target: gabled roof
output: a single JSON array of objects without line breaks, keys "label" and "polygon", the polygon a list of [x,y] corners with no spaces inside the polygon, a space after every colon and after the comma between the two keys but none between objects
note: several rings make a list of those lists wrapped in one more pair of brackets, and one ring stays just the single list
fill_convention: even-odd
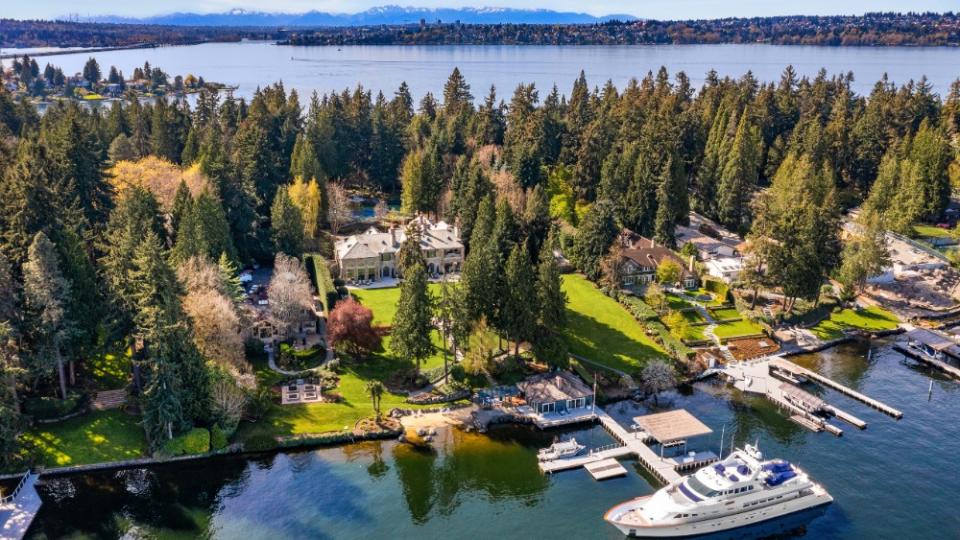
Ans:
[{"label": "gabled roof", "polygon": [[627,259],[633,261],[641,266],[655,268],[665,259],[670,259],[676,262],[682,270],[681,277],[685,279],[695,277],[681,258],[668,248],[662,245],[658,245],[652,240],[640,236],[633,246],[622,250],[622,256]]}]

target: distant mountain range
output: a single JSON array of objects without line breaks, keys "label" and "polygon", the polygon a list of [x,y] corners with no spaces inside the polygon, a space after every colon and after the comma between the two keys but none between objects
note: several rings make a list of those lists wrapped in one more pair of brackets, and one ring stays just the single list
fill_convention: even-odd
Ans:
[{"label": "distant mountain range", "polygon": [[441,21],[447,23],[458,21],[465,24],[493,24],[504,23],[527,24],[590,24],[616,20],[627,21],[638,20],[635,16],[624,14],[594,16],[586,13],[564,12],[542,9],[533,10],[489,7],[483,8],[423,8],[388,5],[350,14],[313,11],[302,13],[277,13],[250,11],[236,9],[222,13],[175,13],[143,18],[129,18],[114,16],[98,16],[87,18],[86,22],[152,24],[178,26],[265,27],[336,27],[382,25],[416,24],[423,20],[430,22]]}]

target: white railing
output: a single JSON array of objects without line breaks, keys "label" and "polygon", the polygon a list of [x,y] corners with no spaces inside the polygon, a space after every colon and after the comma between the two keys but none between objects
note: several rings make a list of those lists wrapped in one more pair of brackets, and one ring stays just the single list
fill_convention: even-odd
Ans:
[{"label": "white railing", "polygon": [[31,476],[31,472],[28,470],[23,476],[18,484],[11,494],[7,496],[0,498],[0,504],[6,504],[14,501],[21,491],[26,483],[27,479]]},{"label": "white railing", "polygon": [[594,448],[589,451],[589,454],[593,455],[601,453],[606,451],[625,447],[627,445],[616,443],[612,444],[606,445],[600,447]]}]

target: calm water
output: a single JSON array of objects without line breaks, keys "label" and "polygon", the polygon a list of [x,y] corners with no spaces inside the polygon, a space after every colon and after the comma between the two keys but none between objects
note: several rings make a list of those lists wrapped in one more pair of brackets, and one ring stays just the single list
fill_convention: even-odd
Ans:
[{"label": "calm water", "polygon": [[[417,98],[428,91],[440,96],[444,81],[455,66],[460,68],[480,100],[492,83],[506,99],[519,82],[534,82],[544,95],[554,84],[567,93],[581,69],[585,70],[592,85],[601,85],[610,78],[621,89],[629,80],[665,66],[673,73],[684,70],[698,88],[708,70],[715,69],[720,75],[740,76],[749,70],[760,80],[777,80],[785,66],[792,64],[800,74],[814,76],[822,67],[832,74],[853,71],[856,77],[855,90],[866,94],[885,71],[898,84],[926,75],[939,93],[946,93],[950,83],[960,75],[960,48],[904,48],[808,47],[760,45],[599,46],[409,46],[288,47],[264,42],[246,42],[103,52],[94,54],[104,71],[114,64],[128,76],[146,60],[172,75],[192,73],[213,81],[240,86],[236,95],[249,97],[256,88],[282,79],[287,88],[296,88],[305,99],[314,89],[322,93],[354,87],[359,81],[367,88],[391,96],[402,81],[406,81]],[[72,54],[37,58],[42,67],[46,62],[61,66],[67,74],[81,71],[88,54]]]},{"label": "calm water", "polygon": [[[41,488],[45,503],[33,529],[33,538],[316,538],[618,538],[616,531],[601,520],[602,513],[616,502],[654,490],[636,462],[627,461],[629,476],[599,483],[581,469],[544,477],[537,470],[535,452],[559,433],[542,433],[523,427],[503,427],[487,436],[444,431],[435,452],[422,452],[394,442],[381,442],[243,460],[237,458],[46,480]],[[960,386],[916,367],[886,348],[868,362],[864,345],[851,345],[796,361],[901,409],[906,416],[898,422],[828,390],[824,398],[870,423],[866,432],[844,425],[844,438],[811,433],[786,420],[764,400],[743,397],[719,384],[701,383],[687,393],[668,393],[659,406],[687,408],[716,431],[697,445],[718,451],[721,428],[739,444],[758,440],[766,454],[796,461],[827,487],[837,501],[823,514],[787,537],[862,539],[887,538],[958,538],[960,521],[955,505],[960,496],[960,464],[955,457],[960,450]],[[591,447],[609,443],[609,438],[600,427],[568,431]],[[607,409],[624,420],[647,411],[648,406],[625,402]],[[763,537],[775,530],[768,526],[751,532],[750,538]],[[934,378],[933,398],[927,399],[929,379]]]}]

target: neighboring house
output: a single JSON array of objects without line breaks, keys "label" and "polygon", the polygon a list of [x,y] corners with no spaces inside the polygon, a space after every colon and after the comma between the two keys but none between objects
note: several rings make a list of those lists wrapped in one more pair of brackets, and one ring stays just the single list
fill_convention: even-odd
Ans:
[{"label": "neighboring house", "polygon": [[739,280],[744,267],[743,261],[741,257],[720,257],[705,261],[703,264],[708,275],[718,278],[727,283],[732,283]]},{"label": "neighboring house", "polygon": [[892,283],[899,278],[911,279],[921,272],[939,270],[946,272],[952,272],[950,262],[942,253],[899,234],[887,231],[885,239],[891,263],[878,274],[868,279],[870,284],[887,284]]},{"label": "neighboring house", "polygon": [[704,261],[720,257],[731,257],[740,255],[740,246],[742,242],[739,236],[706,217],[691,211],[688,216],[689,225],[677,225],[675,229],[675,236],[679,249],[688,244],[692,244],[696,247],[699,260]]},{"label": "neighboring house", "polygon": [[517,385],[528,405],[538,414],[568,412],[593,406],[594,395],[593,391],[575,375],[567,371],[561,371],[537,375],[528,378]]},{"label": "neighboring house", "polygon": [[[406,238],[405,232],[394,227],[383,233],[373,226],[363,233],[339,239],[335,247],[335,256],[340,278],[348,280],[369,280],[378,281],[382,279],[399,277],[396,262],[400,248]],[[449,225],[442,221],[435,224],[423,217],[418,217],[413,223],[420,228],[420,247],[426,261],[428,274],[433,276],[460,272],[464,259],[464,247],[461,241],[459,227]]]},{"label": "neighboring house", "polygon": [[681,267],[681,277],[680,282],[683,287],[689,289],[697,288],[698,280],[696,273],[692,269],[692,259],[688,265],[680,257],[667,247],[658,244],[653,240],[635,234],[626,230],[621,236],[621,241],[626,243],[621,253],[624,260],[622,275],[622,287],[629,288],[655,281],[657,269],[662,262],[667,259],[675,261]]}]

